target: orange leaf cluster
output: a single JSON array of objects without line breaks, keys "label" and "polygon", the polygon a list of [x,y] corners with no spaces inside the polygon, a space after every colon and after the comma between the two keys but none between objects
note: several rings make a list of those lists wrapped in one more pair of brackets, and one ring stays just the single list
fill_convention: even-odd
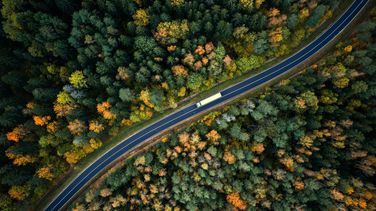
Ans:
[{"label": "orange leaf cluster", "polygon": [[258,144],[253,144],[251,148],[251,151],[256,153],[257,154],[261,154],[265,149],[264,145],[261,143],[256,143]]},{"label": "orange leaf cluster", "polygon": [[34,123],[39,126],[42,126],[48,124],[48,121],[52,119],[51,118],[50,116],[33,116]]},{"label": "orange leaf cluster", "polygon": [[28,132],[26,128],[21,125],[13,129],[13,131],[7,133],[6,135],[8,140],[11,141],[17,142],[24,137],[27,133]]},{"label": "orange leaf cluster", "polygon": [[332,189],[331,192],[332,198],[338,201],[340,201],[344,199],[344,194],[339,191],[335,189]]},{"label": "orange leaf cluster", "polygon": [[226,198],[229,203],[231,204],[235,207],[241,210],[245,210],[247,206],[245,201],[241,199],[240,194],[238,192],[234,192],[229,194],[228,194]]},{"label": "orange leaf cluster", "polygon": [[172,72],[173,72],[175,76],[179,76],[186,77],[188,76],[188,72],[186,68],[182,65],[176,65],[172,67]]},{"label": "orange leaf cluster", "polygon": [[227,162],[229,165],[230,163],[230,165],[235,163],[236,162],[236,158],[230,151],[226,150],[224,153],[223,160]]},{"label": "orange leaf cluster", "polygon": [[177,46],[175,45],[171,45],[167,47],[168,52],[174,52],[175,51]]},{"label": "orange leaf cluster", "polygon": [[20,139],[20,135],[13,131],[12,132],[8,132],[7,135],[7,139],[10,141],[18,142]]},{"label": "orange leaf cluster", "polygon": [[194,52],[195,52],[195,54],[203,55],[205,52],[205,50],[203,46],[199,45],[198,45]]},{"label": "orange leaf cluster", "polygon": [[102,113],[108,109],[110,108],[110,103],[107,101],[104,102],[97,105],[97,109],[98,113]]},{"label": "orange leaf cluster", "polygon": [[305,184],[299,177],[298,179],[294,181],[294,186],[295,190],[299,191],[304,189],[305,188]]},{"label": "orange leaf cluster", "polygon": [[209,140],[214,142],[218,141],[221,137],[219,133],[215,130],[211,130],[207,135],[206,133],[206,136]]},{"label": "orange leaf cluster", "polygon": [[285,158],[279,161],[287,168],[285,169],[289,170],[291,172],[295,171],[294,170],[294,162],[292,158]]},{"label": "orange leaf cluster", "polygon": [[68,126],[69,131],[74,135],[80,135],[85,131],[86,127],[83,122],[77,119],[76,119],[73,121],[69,122],[67,128]]},{"label": "orange leaf cluster", "polygon": [[63,117],[67,116],[70,112],[76,108],[77,107],[73,104],[64,104],[56,103],[54,106],[54,112],[55,112],[57,117]]}]

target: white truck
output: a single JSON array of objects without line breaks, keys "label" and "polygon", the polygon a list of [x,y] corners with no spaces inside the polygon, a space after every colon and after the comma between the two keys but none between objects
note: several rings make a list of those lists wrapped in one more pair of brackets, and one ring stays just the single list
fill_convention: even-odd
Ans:
[{"label": "white truck", "polygon": [[220,92],[216,94],[205,99],[200,101],[201,102],[196,103],[196,106],[197,108],[207,104],[222,97],[222,95]]}]

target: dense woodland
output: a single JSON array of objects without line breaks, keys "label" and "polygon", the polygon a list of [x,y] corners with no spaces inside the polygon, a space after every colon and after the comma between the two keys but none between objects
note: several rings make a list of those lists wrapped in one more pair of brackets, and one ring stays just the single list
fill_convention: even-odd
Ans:
[{"label": "dense woodland", "polygon": [[376,152],[376,26],[376,9],[373,9],[371,19],[360,24],[349,40],[337,44],[335,50],[294,78],[283,80],[278,84],[261,92],[258,96],[250,97],[218,111],[212,112],[182,131],[169,135],[150,150],[130,159],[120,169],[110,171],[104,180],[90,188],[74,206],[74,210],[260,210],[376,210],[375,196]]},{"label": "dense woodland", "polygon": [[0,210],[22,210],[37,202],[58,179],[63,173],[90,153],[101,147],[104,141],[137,123],[152,118],[154,114],[176,107],[181,100],[249,71],[255,70],[269,60],[291,53],[307,36],[332,15],[339,1],[326,0],[151,0],[1,0],[0,55]]}]

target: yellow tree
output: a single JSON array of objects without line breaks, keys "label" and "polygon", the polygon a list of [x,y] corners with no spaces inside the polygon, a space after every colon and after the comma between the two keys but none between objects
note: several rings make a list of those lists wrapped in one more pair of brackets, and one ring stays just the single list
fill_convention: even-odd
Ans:
[{"label": "yellow tree", "polygon": [[264,2],[266,0],[255,0],[255,6],[258,10]]},{"label": "yellow tree", "polygon": [[189,32],[189,27],[188,22],[187,20],[183,20],[181,21],[161,22],[157,25],[157,30],[154,34],[154,36],[157,40],[162,42],[163,43],[165,42],[166,38],[172,38],[181,39],[185,38],[188,32]]},{"label": "yellow tree", "polygon": [[254,7],[254,0],[240,0],[240,4],[244,7],[248,9],[250,9]]},{"label": "yellow tree", "polygon": [[283,40],[282,29],[283,28],[279,27],[277,28],[273,31],[269,32],[269,40],[272,45],[275,45],[279,43]]},{"label": "yellow tree", "polygon": [[89,126],[89,130],[95,132],[95,133],[99,133],[103,131],[104,130],[104,126],[97,121],[98,120],[92,120],[94,121],[90,121]]},{"label": "yellow tree", "polygon": [[172,72],[173,72],[175,76],[180,76],[184,77],[188,76],[188,72],[186,68],[182,65],[176,65],[172,67]]},{"label": "yellow tree", "polygon": [[151,101],[150,100],[150,91],[147,89],[141,91],[139,99],[144,102],[145,105],[151,108],[154,108],[155,107]]},{"label": "yellow tree", "polygon": [[10,159],[13,160],[13,165],[18,166],[24,166],[30,163],[32,163],[36,162],[37,159],[34,157],[30,155],[16,154],[13,152],[12,147],[5,151],[6,156]]},{"label": "yellow tree", "polygon": [[56,113],[57,118],[58,117],[63,117],[67,116],[70,112],[74,110],[77,107],[74,104],[70,103],[67,104],[55,103],[53,108],[55,113]]},{"label": "yellow tree", "polygon": [[42,178],[50,181],[54,178],[54,174],[51,171],[50,167],[44,166],[46,167],[42,167],[38,169],[36,173],[39,178]]},{"label": "yellow tree", "polygon": [[83,152],[75,151],[69,151],[64,153],[64,156],[66,160],[69,164],[76,164],[80,159],[84,157],[84,156]]},{"label": "yellow tree", "polygon": [[134,20],[136,25],[140,26],[144,26],[148,25],[149,21],[149,16],[145,10],[143,9],[138,9],[134,15],[132,16]]},{"label": "yellow tree", "polygon": [[76,88],[82,88],[87,87],[87,82],[85,77],[82,71],[76,70],[77,71],[73,72],[69,78],[70,83]]},{"label": "yellow tree", "polygon": [[11,187],[8,192],[9,196],[13,199],[20,201],[25,199],[29,194],[29,188],[25,186],[11,186]]},{"label": "yellow tree", "polygon": [[172,6],[180,6],[184,4],[185,2],[185,0],[172,0],[170,1]]},{"label": "yellow tree", "polygon": [[70,94],[65,91],[61,91],[57,96],[57,103],[61,104],[65,104],[72,103],[74,102],[73,98],[70,95]]}]

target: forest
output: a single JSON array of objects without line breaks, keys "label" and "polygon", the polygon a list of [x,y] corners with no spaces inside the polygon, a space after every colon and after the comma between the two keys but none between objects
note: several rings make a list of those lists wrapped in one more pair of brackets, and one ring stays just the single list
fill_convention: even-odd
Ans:
[{"label": "forest", "polygon": [[374,8],[369,19],[360,24],[353,32],[350,38],[338,43],[330,53],[295,77],[283,80],[274,86],[265,89],[257,95],[253,95],[224,108],[210,113],[188,127],[162,138],[160,142],[149,150],[125,161],[122,167],[111,170],[98,182],[92,185],[70,209],[75,210],[225,210],[376,210],[375,196],[376,152],[376,79],[376,8]]},{"label": "forest", "polygon": [[[340,1],[333,0],[157,0],[1,0],[0,55],[0,210],[23,210],[38,203],[49,190],[60,181],[61,177],[89,154],[97,150],[118,133],[167,110],[176,108],[182,100],[251,71],[255,71],[267,62],[290,54],[324,23],[331,18]],[[361,100],[355,100],[355,104],[362,108]],[[244,140],[248,139],[246,133],[240,133]],[[370,84],[359,83],[361,89]],[[342,79],[335,83],[349,83]],[[245,119],[245,115],[231,118]],[[329,97],[335,92],[326,91]],[[233,129],[242,129],[240,124]]]}]

